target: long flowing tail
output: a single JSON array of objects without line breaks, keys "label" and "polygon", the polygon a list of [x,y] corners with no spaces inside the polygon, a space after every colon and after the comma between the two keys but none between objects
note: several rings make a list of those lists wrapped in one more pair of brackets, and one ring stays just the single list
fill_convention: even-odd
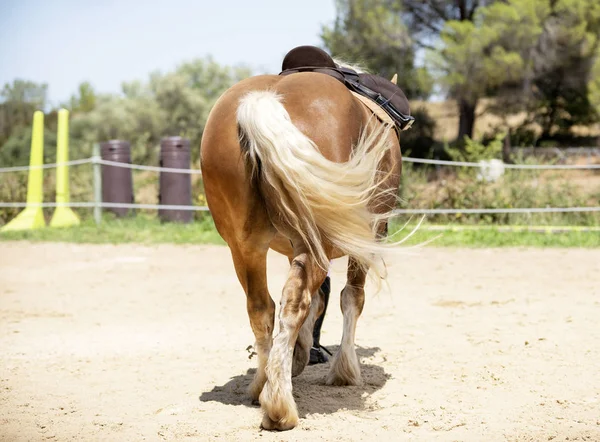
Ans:
[{"label": "long flowing tail", "polygon": [[363,132],[349,161],[345,163],[338,163],[327,160],[320,152],[317,146],[293,124],[280,96],[270,91],[256,91],[243,96],[237,111],[237,119],[244,148],[253,171],[273,189],[279,197],[277,201],[278,216],[299,234],[313,256],[323,268],[327,268],[329,262],[322,244],[327,241],[347,255],[352,256],[361,264],[372,269],[379,278],[385,278],[385,267],[379,254],[388,247],[376,241],[376,223],[392,214],[377,215],[368,211],[368,202],[379,193],[378,186],[386,176],[378,171],[378,165],[385,154],[395,146],[387,140],[390,127],[377,125],[378,129]]}]

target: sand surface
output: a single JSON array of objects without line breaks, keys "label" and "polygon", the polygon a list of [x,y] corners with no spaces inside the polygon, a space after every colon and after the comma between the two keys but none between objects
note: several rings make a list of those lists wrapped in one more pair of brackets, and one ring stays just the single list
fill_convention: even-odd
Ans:
[{"label": "sand surface", "polygon": [[[569,249],[460,249],[426,248],[389,261],[390,289],[373,296],[370,290],[357,332],[357,343],[365,384],[360,387],[332,387],[323,385],[328,365],[308,367],[293,383],[301,419],[298,429],[279,434],[259,430],[260,409],[251,405],[245,393],[256,362],[246,349],[254,341],[245,310],[245,297],[235,276],[227,247],[193,246],[80,245],[49,243],[2,242],[0,248],[0,441],[133,441],[190,440],[335,441],[360,440],[527,441],[568,440],[600,441],[600,251]],[[342,331],[338,296],[344,282],[344,259],[334,264],[332,297],[321,343],[336,350]],[[287,259],[272,253],[269,263],[270,286],[277,303],[286,273]]]}]

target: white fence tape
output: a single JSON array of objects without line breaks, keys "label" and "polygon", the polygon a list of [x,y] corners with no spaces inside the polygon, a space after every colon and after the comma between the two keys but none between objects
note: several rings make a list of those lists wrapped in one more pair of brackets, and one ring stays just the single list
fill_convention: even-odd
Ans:
[{"label": "white fence tape", "polygon": [[131,164],[111,161],[107,160],[99,159],[95,161],[100,164],[117,167],[133,169],[160,172],[174,173],[191,174],[196,174],[201,175],[201,171],[196,169],[191,169],[171,168]]},{"label": "white fence tape", "polygon": [[[512,164],[504,163],[504,168],[509,169],[526,169],[549,170],[575,170],[596,169],[600,169],[600,164],[576,165],[544,165],[536,164],[538,165],[526,164]],[[425,159],[407,157],[403,157],[403,162],[407,162],[438,165],[445,165],[459,167],[479,167],[477,168],[485,167],[482,163],[468,162],[461,162],[441,160]]]},{"label": "white fence tape", "polygon": [[[582,212],[600,212],[600,207],[568,207],[558,208],[548,207],[546,208],[510,208],[488,209],[484,208],[476,209],[398,209],[393,211],[394,215],[418,214],[426,215],[429,214],[479,214],[483,213],[494,214],[527,213],[559,213]],[[209,211],[208,207],[204,206],[174,205],[141,204],[129,203],[96,203],[92,202],[46,203],[30,204],[23,202],[0,202],[0,208],[15,208],[34,207],[51,208],[60,206],[65,207],[88,208],[98,207],[107,208],[116,208],[176,210]]]},{"label": "white fence tape", "polygon": [[[70,161],[63,163],[51,163],[38,166],[21,166],[0,168],[0,173],[23,171],[40,168],[43,169],[55,168],[59,165],[78,165],[90,163],[94,163],[111,166],[125,168],[158,172],[193,174],[201,175],[201,171],[197,169],[187,169],[171,168],[124,163],[107,160],[95,157]],[[504,163],[504,168],[511,169],[561,170],[596,170],[600,169],[600,164],[572,165],[515,164],[510,164]],[[444,160],[426,159],[407,157],[403,157],[404,162],[462,167],[486,167],[484,163],[448,161]]]},{"label": "white fence tape", "polygon": [[38,166],[20,166],[0,168],[0,173],[12,172],[23,171],[27,171],[31,169],[46,169],[55,168],[62,165],[69,166],[87,164],[93,162],[93,158],[87,158],[85,159],[75,160],[59,163],[51,163],[45,164]]},{"label": "white fence tape", "polygon": [[394,210],[394,215],[415,214],[421,214],[425,215],[430,214],[499,214],[524,213],[558,213],[581,212],[600,212],[600,207],[567,207],[559,208],[547,207],[545,208],[506,208],[488,209],[484,208],[468,209],[398,209]]},{"label": "white fence tape", "polygon": [[62,207],[89,208],[99,207],[104,208],[119,208],[142,209],[180,210],[199,211],[209,211],[208,207],[204,206],[174,205],[141,204],[129,203],[113,203],[103,202],[99,203],[91,202],[50,203],[32,203],[30,204],[22,202],[0,202],[0,208],[14,208],[37,207],[47,208]]},{"label": "white fence tape", "polygon": [[[421,215],[444,214],[500,214],[523,213],[557,213],[580,212],[600,212],[600,207],[566,207],[560,208],[546,207],[544,208],[502,208],[488,209],[484,208],[474,209],[398,209],[394,211],[394,215],[417,214]],[[124,208],[137,209],[209,211],[208,206],[173,205],[141,204],[128,203],[88,202],[54,203],[28,204],[24,202],[0,202],[0,208],[13,208],[36,207],[49,208],[61,206],[85,208],[99,207],[104,208]],[[201,175],[201,171],[196,169],[188,169],[170,168],[132,164],[104,160],[98,157],[85,158],[87,159],[74,160],[63,163],[52,163],[39,166],[23,166],[0,168],[0,173],[24,171],[34,168],[48,169],[62,165],[73,166],[91,163],[117,167],[158,172],[193,174]],[[505,168],[513,169],[562,170],[571,170],[600,169],[600,164],[576,165],[554,165],[504,164]],[[403,161],[407,162],[462,167],[485,167],[483,163],[461,162],[403,157]]]}]

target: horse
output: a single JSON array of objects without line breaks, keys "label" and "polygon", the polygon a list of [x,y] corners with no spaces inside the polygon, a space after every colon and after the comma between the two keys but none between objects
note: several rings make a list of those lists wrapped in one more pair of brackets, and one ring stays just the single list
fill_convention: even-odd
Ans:
[{"label": "horse", "polygon": [[[292,392],[292,377],[301,373],[309,360],[314,322],[324,309],[318,289],[325,279],[330,260],[348,255],[347,282],[341,293],[340,303],[343,314],[343,335],[339,349],[332,359],[326,381],[327,385],[360,385],[362,381],[359,363],[354,346],[356,325],[365,301],[365,284],[368,272],[378,281],[386,276],[382,255],[386,245],[381,240],[387,233],[387,222],[396,204],[402,168],[399,134],[390,123],[380,119],[338,80],[318,72],[301,72],[290,75],[258,75],[243,80],[229,88],[216,102],[209,114],[201,142],[201,168],[206,199],[217,230],[229,247],[237,277],[246,295],[247,313],[255,339],[258,367],[248,391],[254,403],[259,402],[263,413],[261,427],[268,430],[289,430],[298,425],[299,416]],[[267,253],[271,249],[289,258],[290,267],[280,300],[278,331],[274,339],[275,305],[267,286]]]}]

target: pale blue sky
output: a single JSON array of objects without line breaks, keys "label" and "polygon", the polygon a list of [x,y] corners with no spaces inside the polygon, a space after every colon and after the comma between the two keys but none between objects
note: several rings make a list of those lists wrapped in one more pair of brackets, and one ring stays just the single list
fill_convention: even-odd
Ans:
[{"label": "pale blue sky", "polygon": [[119,92],[121,82],[147,78],[152,70],[168,71],[183,61],[211,54],[219,62],[225,64],[245,63],[254,68],[275,73],[279,71],[282,58],[289,49],[302,44],[320,44],[319,36],[322,24],[331,24],[335,17],[334,0],[306,0],[298,1],[276,0],[162,0],[0,0],[0,87],[16,78],[48,83],[50,102],[54,104],[67,99],[81,81],[90,81],[99,92]]}]

